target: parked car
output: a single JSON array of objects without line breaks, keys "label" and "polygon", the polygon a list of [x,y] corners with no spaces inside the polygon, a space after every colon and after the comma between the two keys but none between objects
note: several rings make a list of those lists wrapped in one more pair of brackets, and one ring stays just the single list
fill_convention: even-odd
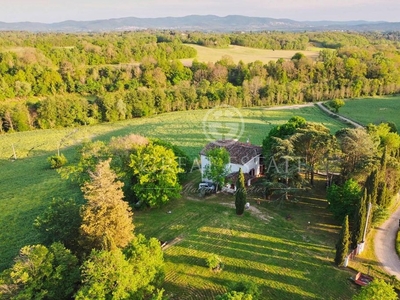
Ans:
[{"label": "parked car", "polygon": [[207,194],[214,193],[216,188],[215,184],[214,184],[210,182],[201,182],[199,185],[199,192],[203,194]]}]

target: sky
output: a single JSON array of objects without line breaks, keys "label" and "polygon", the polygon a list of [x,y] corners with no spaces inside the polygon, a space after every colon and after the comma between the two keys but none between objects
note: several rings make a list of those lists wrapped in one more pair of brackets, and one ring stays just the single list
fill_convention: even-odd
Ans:
[{"label": "sky", "polygon": [[26,21],[48,23],[59,22],[67,20],[75,20],[79,21],[105,19],[125,17],[176,17],[190,15],[205,15],[210,14],[220,16],[239,15],[259,17],[286,18],[301,21],[317,21],[322,20],[343,21],[356,20],[400,22],[400,0],[0,0],[0,22],[15,22]]}]

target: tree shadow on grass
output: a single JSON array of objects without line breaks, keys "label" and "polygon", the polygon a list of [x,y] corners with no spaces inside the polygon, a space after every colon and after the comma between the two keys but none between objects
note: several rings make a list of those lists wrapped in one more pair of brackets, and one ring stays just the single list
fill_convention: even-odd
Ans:
[{"label": "tree shadow on grass", "polygon": [[[172,299],[177,299],[181,300],[188,299],[215,299],[216,295],[221,295],[228,291],[234,284],[245,280],[255,282],[257,285],[261,294],[259,299],[280,299],[284,300],[301,299],[316,299],[315,295],[300,288],[296,288],[297,292],[290,291],[288,287],[292,285],[291,283],[286,283],[285,280],[276,282],[274,278],[269,277],[269,274],[265,274],[265,277],[260,279],[248,275],[244,273],[236,273],[234,278],[226,270],[222,270],[219,274],[213,274],[211,270],[208,276],[207,273],[199,274],[185,274],[186,280],[182,278],[174,278],[174,280],[168,280],[168,277],[163,285],[167,295]],[[196,281],[196,285],[189,284]]]},{"label": "tree shadow on grass", "polygon": [[367,266],[380,266],[381,264],[375,260],[367,259],[369,258],[364,258],[359,256],[355,256],[352,260],[358,262]]}]

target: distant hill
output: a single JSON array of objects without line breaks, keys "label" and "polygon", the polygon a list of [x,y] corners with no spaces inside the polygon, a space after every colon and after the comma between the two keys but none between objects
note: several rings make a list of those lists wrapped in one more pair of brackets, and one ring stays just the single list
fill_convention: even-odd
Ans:
[{"label": "distant hill", "polygon": [[129,30],[152,29],[186,30],[190,31],[216,31],[220,32],[241,31],[253,31],[272,30],[295,31],[310,30],[310,31],[333,30],[374,31],[395,31],[400,30],[400,22],[382,22],[354,21],[296,21],[288,19],[278,19],[263,17],[249,17],[237,15],[230,15],[225,17],[221,17],[213,15],[189,15],[191,16],[179,17],[147,18],[139,18],[133,17],[88,21],[67,21],[49,24],[45,23],[29,22],[8,23],[0,22],[0,31],[12,30],[31,31],[35,32],[56,31],[60,32],[101,31],[118,31]]}]

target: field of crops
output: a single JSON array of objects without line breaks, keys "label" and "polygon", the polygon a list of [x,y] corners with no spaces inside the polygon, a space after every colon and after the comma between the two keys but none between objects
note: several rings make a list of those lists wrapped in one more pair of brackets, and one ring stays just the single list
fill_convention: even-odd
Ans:
[{"label": "field of crops", "polygon": [[[268,63],[270,61],[275,61],[281,58],[286,59],[290,59],[298,52],[302,53],[306,56],[314,59],[318,57],[320,49],[316,48],[309,50],[268,50],[237,46],[232,45],[227,48],[213,48],[195,45],[189,45],[197,50],[197,54],[196,59],[201,62],[215,62],[219,60],[225,56],[230,56],[234,63],[238,63],[241,59],[244,63],[249,63],[258,60],[264,63]],[[182,61],[187,65],[191,65],[192,59],[187,59]]]},{"label": "field of crops", "polygon": [[344,116],[348,117],[361,123],[365,125],[371,123],[378,124],[382,122],[394,122],[399,129],[400,123],[400,96],[386,96],[388,97],[372,98],[352,100],[346,100],[344,105],[340,110],[340,114]]}]

